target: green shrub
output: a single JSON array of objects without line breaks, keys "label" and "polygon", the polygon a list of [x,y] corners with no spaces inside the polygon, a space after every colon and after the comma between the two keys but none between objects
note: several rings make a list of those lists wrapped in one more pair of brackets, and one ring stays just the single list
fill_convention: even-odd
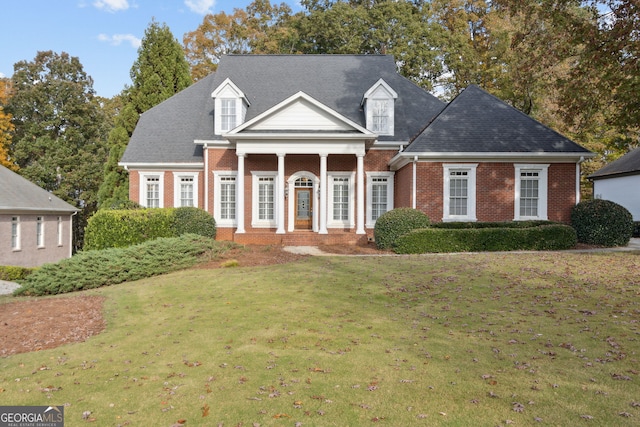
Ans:
[{"label": "green shrub", "polygon": [[95,213],[88,221],[85,233],[84,250],[94,250],[125,247],[162,237],[174,237],[190,233],[215,238],[216,232],[216,225],[213,217],[200,208],[185,207],[178,208],[119,210],[101,210]]},{"label": "green shrub", "polygon": [[398,238],[394,249],[396,253],[431,253],[454,252],[504,251],[521,250],[561,250],[573,248],[576,243],[576,233],[572,227],[560,224],[551,224],[525,228],[512,227],[494,228],[439,228],[431,227],[412,231]]},{"label": "green shrub", "polygon": [[186,234],[195,234],[215,239],[216,235],[216,223],[214,217],[202,209],[194,207],[181,207],[174,210],[174,227],[176,235],[178,236]]},{"label": "green shrub", "polygon": [[426,214],[418,210],[410,208],[396,208],[381,215],[376,221],[374,232],[375,243],[379,249],[389,249],[393,247],[398,238],[412,230],[421,228],[428,227],[430,223],[429,219]]},{"label": "green shrub", "polygon": [[610,247],[615,246],[623,246],[627,244],[632,236],[633,230],[633,220],[632,216],[628,210],[622,206],[612,201],[599,199],[593,199],[578,203],[572,210],[571,215],[571,224],[576,229],[578,242]]},{"label": "green shrub", "polygon": [[0,280],[10,281],[15,282],[23,280],[31,274],[36,269],[32,268],[14,266],[0,266]]},{"label": "green shrub", "polygon": [[210,238],[188,234],[180,237],[161,238],[125,248],[114,248],[103,250],[82,251],[71,258],[52,264],[46,264],[27,277],[20,288],[13,293],[16,295],[52,295],[101,287],[136,280],[190,267],[198,262],[199,257],[213,249],[218,244]]},{"label": "green shrub", "polygon": [[548,225],[557,224],[553,222],[545,220],[529,220],[525,221],[515,221],[493,222],[443,222],[430,224],[430,227],[435,228],[451,229],[474,228],[525,228],[536,227],[544,225]]}]

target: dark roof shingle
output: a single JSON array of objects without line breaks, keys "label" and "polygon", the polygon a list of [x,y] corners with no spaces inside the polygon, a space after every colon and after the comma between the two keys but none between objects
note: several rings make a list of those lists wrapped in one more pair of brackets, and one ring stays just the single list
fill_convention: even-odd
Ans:
[{"label": "dark roof shingle", "polygon": [[78,209],[49,192],[45,190],[5,167],[0,165],[0,207],[0,212],[9,212],[30,211],[42,213],[51,212],[64,212],[69,213],[78,211]]},{"label": "dark roof shingle", "polygon": [[477,86],[471,85],[465,89],[443,109],[441,113],[415,138],[405,151],[418,153],[435,152],[449,153],[454,152],[485,153],[514,152],[521,153],[536,152],[555,153],[566,152],[587,154],[589,151],[483,90]]},{"label": "dark roof shingle", "polygon": [[636,148],[623,156],[605,166],[587,177],[590,179],[597,179],[608,178],[620,175],[633,175],[640,174],[640,148]]}]

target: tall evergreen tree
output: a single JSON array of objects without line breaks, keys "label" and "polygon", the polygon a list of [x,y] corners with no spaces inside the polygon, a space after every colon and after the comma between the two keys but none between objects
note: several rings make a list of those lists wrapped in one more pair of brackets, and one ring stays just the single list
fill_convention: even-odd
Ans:
[{"label": "tall evergreen tree", "polygon": [[102,166],[107,158],[106,141],[106,131],[103,112],[94,96],[93,81],[84,71],[79,59],[64,53],[59,54],[49,51],[38,53],[33,61],[22,61],[15,64],[12,78],[13,94],[7,104],[7,111],[12,114],[12,122],[15,127],[9,153],[19,167],[21,175],[81,210],[74,223],[76,248],[81,246],[86,219],[96,210],[98,188],[102,179]]},{"label": "tall evergreen tree", "polygon": [[152,21],[146,30],[137,58],[130,71],[132,86],[126,88],[120,96],[117,117],[108,138],[109,150],[108,160],[104,168],[104,180],[99,191],[100,208],[119,206],[128,202],[129,191],[128,174],[118,165],[139,118],[139,115],[192,84],[189,69],[182,47],[174,37],[167,25]]}]

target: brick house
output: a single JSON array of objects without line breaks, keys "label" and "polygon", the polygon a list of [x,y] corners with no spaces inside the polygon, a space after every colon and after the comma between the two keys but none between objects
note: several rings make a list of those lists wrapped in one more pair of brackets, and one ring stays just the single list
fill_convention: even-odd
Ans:
[{"label": "brick house", "polygon": [[379,55],[231,55],[221,58],[217,71],[143,114],[120,163],[130,172],[130,198],[146,207],[199,206],[213,215],[218,225],[218,238],[242,243],[287,244],[354,243],[372,237],[376,219],[384,212],[397,207],[411,207],[422,210],[434,221],[486,221],[540,219],[569,222],[570,209],[579,199],[580,162],[593,154],[474,85],[446,104],[397,73],[394,57]]},{"label": "brick house", "polygon": [[75,207],[6,168],[0,165],[0,265],[34,267],[72,257],[72,217],[79,211]]}]

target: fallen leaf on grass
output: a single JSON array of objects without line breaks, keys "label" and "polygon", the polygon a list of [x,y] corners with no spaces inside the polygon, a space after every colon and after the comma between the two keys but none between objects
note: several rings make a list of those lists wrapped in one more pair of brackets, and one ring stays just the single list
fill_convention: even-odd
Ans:
[{"label": "fallen leaf on grass", "polygon": [[205,417],[209,415],[210,408],[208,404],[205,404],[202,408],[202,417]]},{"label": "fallen leaf on grass", "polygon": [[285,413],[278,413],[273,416],[274,419],[287,418],[291,418],[290,415],[289,415]]}]

